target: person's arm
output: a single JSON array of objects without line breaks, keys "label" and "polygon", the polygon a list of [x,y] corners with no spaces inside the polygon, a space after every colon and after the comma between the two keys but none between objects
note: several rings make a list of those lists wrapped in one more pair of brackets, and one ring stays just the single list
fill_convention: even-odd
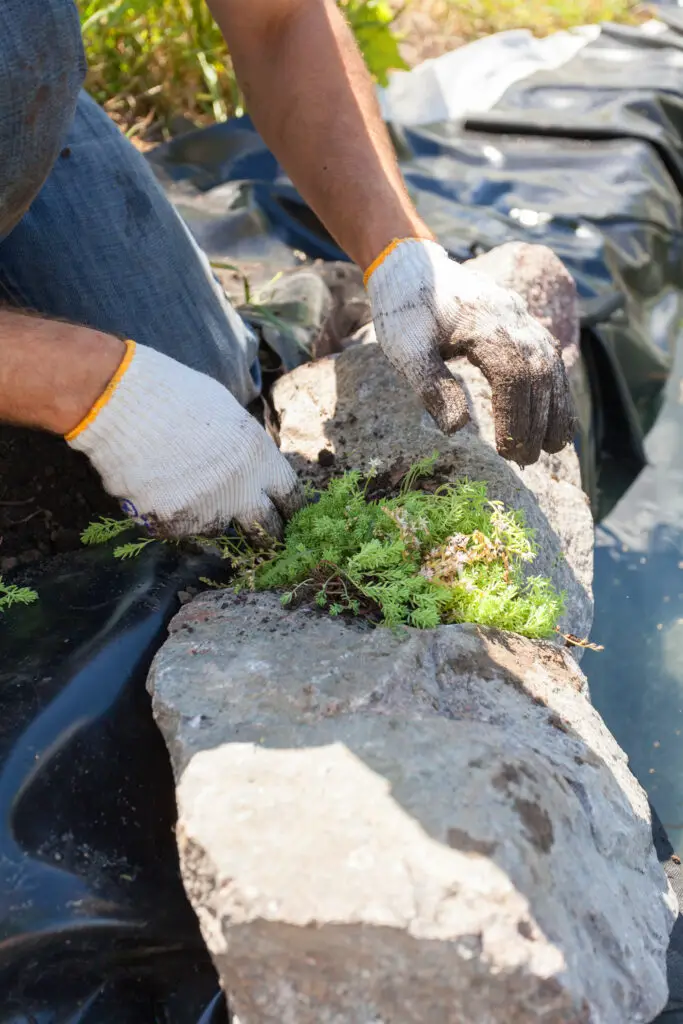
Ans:
[{"label": "person's arm", "polygon": [[62,434],[71,447],[85,454],[99,473],[106,491],[121,500],[124,510],[160,536],[220,535],[234,519],[248,533],[280,535],[284,522],[304,501],[297,477],[265,431],[222,384],[150,348],[87,328],[0,309],[0,421]]},{"label": "person's arm", "polygon": [[115,373],[125,354],[125,344],[117,338],[88,328],[0,309],[0,422],[40,429],[62,435],[69,433],[86,415]]},{"label": "person's arm", "polygon": [[522,465],[536,461],[542,449],[559,451],[573,436],[574,418],[568,382],[557,343],[528,312],[522,298],[497,286],[486,277],[449,259],[419,216],[407,194],[386,129],[382,123],[371,79],[350,31],[333,0],[207,0],[228,42],[249,110],[259,131],[307,202],[350,257],[364,269],[378,341],[391,363],[409,382],[443,431],[451,434],[470,419],[466,398],[443,359],[460,353],[480,368],[491,384],[498,451]]},{"label": "person's arm", "polygon": [[348,26],[332,0],[209,0],[209,5],[228,42],[234,65],[249,110],[262,136],[306,200],[347,254],[365,270],[394,237],[434,238],[409,199],[386,128],[381,119],[373,84]]}]

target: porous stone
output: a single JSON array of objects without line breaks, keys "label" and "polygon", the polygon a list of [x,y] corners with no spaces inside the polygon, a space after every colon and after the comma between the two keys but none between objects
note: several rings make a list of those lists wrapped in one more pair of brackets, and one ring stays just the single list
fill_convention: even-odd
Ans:
[{"label": "porous stone", "polygon": [[623,754],[586,698],[584,679],[572,657],[556,647],[469,626],[446,626],[433,631],[366,629],[326,617],[307,606],[287,612],[275,595],[206,594],[181,610],[149,676],[154,712],[169,748],[177,781],[179,851],[184,884],[240,1024],[435,1024],[623,1024],[650,1021],[666,1003],[665,952],[675,910],[652,845],[647,801]]},{"label": "porous stone", "polygon": [[[652,846],[649,805],[622,752],[589,702],[585,677],[566,648],[471,626],[389,630],[331,619],[308,605],[287,611],[276,596],[225,593],[202,596],[181,609],[148,677],[154,713],[167,744],[177,782],[178,840],[183,881],[229,998],[242,1024],[635,1024],[652,1020],[667,1002],[665,955],[677,908]],[[438,450],[438,477],[486,480],[491,498],[523,511],[536,533],[539,554],[530,571],[550,576],[568,598],[563,630],[586,637],[591,627],[593,526],[573,450],[545,456],[524,471],[502,460],[495,450],[489,387],[480,373],[463,360],[450,364],[467,391],[473,423],[451,438],[444,437],[385,359],[366,324],[342,353],[299,368],[279,381],[274,391],[282,449],[300,473],[319,485],[348,467],[376,473],[390,488],[415,460]],[[549,252],[512,248],[482,258],[482,268],[503,283],[518,282],[531,308],[559,337],[568,367],[578,350],[573,286]]]}]

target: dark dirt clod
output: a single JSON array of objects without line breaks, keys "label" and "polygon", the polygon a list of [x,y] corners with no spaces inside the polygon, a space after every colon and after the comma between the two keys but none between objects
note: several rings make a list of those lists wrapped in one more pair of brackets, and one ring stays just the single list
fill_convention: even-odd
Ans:
[{"label": "dark dirt clod", "polygon": [[334,465],[336,460],[335,455],[333,452],[323,448],[318,455],[318,462],[321,467],[330,467]]}]

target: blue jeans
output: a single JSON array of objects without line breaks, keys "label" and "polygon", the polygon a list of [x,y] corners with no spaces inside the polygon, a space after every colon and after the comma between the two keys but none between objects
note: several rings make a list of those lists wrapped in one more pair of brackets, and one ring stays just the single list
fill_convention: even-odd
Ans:
[{"label": "blue jeans", "polygon": [[157,183],[146,161],[81,87],[85,67],[78,19],[73,0],[0,0],[0,301],[50,317],[62,319],[126,337],[154,348],[222,382],[245,405],[258,394],[257,339],[232,308],[204,256]]}]

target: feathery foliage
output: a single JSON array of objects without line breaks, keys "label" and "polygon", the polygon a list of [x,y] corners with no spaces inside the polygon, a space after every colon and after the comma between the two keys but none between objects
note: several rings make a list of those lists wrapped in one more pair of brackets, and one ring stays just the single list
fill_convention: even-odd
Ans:
[{"label": "feathery foliage", "polygon": [[0,578],[0,614],[16,603],[26,605],[31,604],[38,600],[38,596],[35,591],[27,587],[20,587],[16,585],[5,583],[1,575]]},{"label": "feathery foliage", "polygon": [[[235,589],[282,591],[284,605],[311,600],[334,616],[346,613],[388,626],[406,624],[425,629],[444,623],[470,622],[508,630],[532,638],[551,637],[564,610],[564,595],[557,593],[549,579],[524,572],[537,555],[532,531],[526,527],[522,512],[506,509],[501,502],[489,500],[485,483],[466,480],[441,486],[434,493],[415,489],[419,478],[433,475],[436,455],[411,466],[397,496],[375,500],[368,497],[368,483],[355,471],[334,480],[289,521],[283,543],[267,548],[252,548],[243,540],[225,537],[215,539],[193,538],[196,543],[217,547],[236,571]],[[83,539],[87,544],[110,540],[135,524],[130,521],[103,520],[84,531]],[[115,556],[132,557],[153,540],[148,538],[115,548]]]},{"label": "feathery foliage", "polygon": [[421,467],[413,467],[398,497],[369,501],[359,473],[351,472],[331,482],[316,502],[298,512],[287,527],[284,546],[270,559],[256,566],[247,582],[257,590],[283,589],[285,603],[312,595],[319,606],[327,609],[332,615],[375,613],[386,626],[405,624],[428,629],[442,623],[471,622],[513,631],[528,637],[551,637],[563,610],[563,596],[556,592],[549,578],[525,576],[524,567],[536,557],[532,531],[525,527],[523,515],[488,499],[486,484],[467,481],[442,486],[434,493],[410,490]]}]

